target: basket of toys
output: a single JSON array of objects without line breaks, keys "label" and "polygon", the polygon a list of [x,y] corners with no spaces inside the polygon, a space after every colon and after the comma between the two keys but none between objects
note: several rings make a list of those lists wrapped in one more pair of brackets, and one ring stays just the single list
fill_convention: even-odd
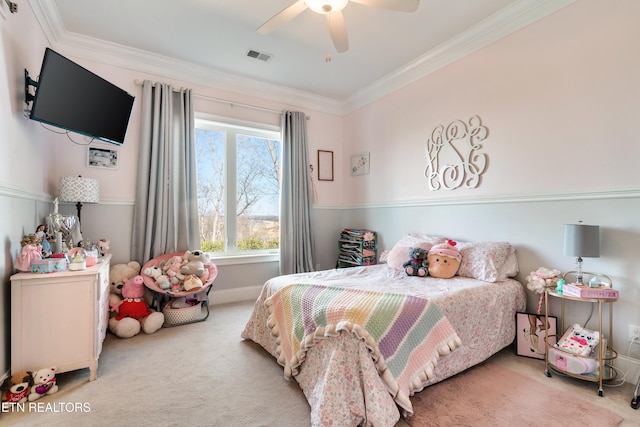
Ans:
[{"label": "basket of toys", "polygon": [[179,325],[201,321],[205,319],[208,315],[208,312],[202,301],[200,301],[196,298],[180,297],[172,298],[164,304],[162,311],[165,317],[164,325],[167,326]]},{"label": "basket of toys", "polygon": [[153,259],[144,264],[141,273],[145,285],[153,294],[153,308],[157,311],[162,311],[165,315],[164,327],[174,326],[206,320],[209,314],[209,307],[208,296],[218,272],[217,268],[214,263],[210,262],[206,253],[198,250],[181,253],[164,254]]}]

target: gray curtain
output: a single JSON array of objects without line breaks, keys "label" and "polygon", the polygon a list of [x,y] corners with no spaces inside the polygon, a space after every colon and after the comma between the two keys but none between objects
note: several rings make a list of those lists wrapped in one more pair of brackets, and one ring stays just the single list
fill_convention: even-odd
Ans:
[{"label": "gray curtain", "polygon": [[281,119],[282,141],[282,183],[280,203],[280,274],[286,274],[313,271],[313,259],[314,245],[311,226],[311,188],[308,170],[309,165],[308,156],[306,122],[306,115],[301,112],[288,112],[283,112]]},{"label": "gray curtain", "polygon": [[142,126],[139,156],[131,251],[132,259],[143,263],[162,254],[186,251],[200,248],[197,200],[194,118],[191,89],[174,90],[169,84],[155,83],[145,80],[142,89]]}]

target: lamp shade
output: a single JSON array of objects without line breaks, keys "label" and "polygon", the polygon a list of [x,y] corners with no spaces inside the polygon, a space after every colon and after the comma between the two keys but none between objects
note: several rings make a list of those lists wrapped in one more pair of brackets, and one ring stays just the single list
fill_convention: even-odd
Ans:
[{"label": "lamp shade", "polygon": [[574,224],[564,224],[564,248],[563,252],[565,256],[584,257],[600,257],[600,243],[599,226],[594,225]]},{"label": "lamp shade", "polygon": [[59,201],[62,203],[99,203],[99,183],[97,179],[79,177],[61,177],[60,182],[60,188]]}]

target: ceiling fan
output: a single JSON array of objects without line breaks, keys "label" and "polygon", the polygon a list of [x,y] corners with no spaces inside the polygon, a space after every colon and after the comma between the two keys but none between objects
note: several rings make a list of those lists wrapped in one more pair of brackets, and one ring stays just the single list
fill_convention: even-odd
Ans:
[{"label": "ceiling fan", "polygon": [[[266,34],[283,25],[304,11],[308,8],[317,13],[324,14],[326,17],[329,33],[335,47],[338,52],[343,52],[347,51],[349,47],[347,31],[342,11],[346,6],[350,0],[302,0],[298,0],[275,15],[268,20],[261,26],[256,31],[261,34]],[[419,4],[419,0],[351,0],[351,1],[367,6],[405,12],[413,12],[417,10]]]}]

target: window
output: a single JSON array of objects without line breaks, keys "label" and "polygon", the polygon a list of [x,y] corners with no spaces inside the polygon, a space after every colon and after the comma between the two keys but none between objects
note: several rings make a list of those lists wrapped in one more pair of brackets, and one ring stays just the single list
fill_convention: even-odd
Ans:
[{"label": "window", "polygon": [[279,246],[279,202],[281,151],[280,131],[276,128],[259,128],[200,118],[195,121],[198,192],[198,205],[200,224],[200,237],[203,250],[211,253],[215,257],[270,254],[277,254]]}]

